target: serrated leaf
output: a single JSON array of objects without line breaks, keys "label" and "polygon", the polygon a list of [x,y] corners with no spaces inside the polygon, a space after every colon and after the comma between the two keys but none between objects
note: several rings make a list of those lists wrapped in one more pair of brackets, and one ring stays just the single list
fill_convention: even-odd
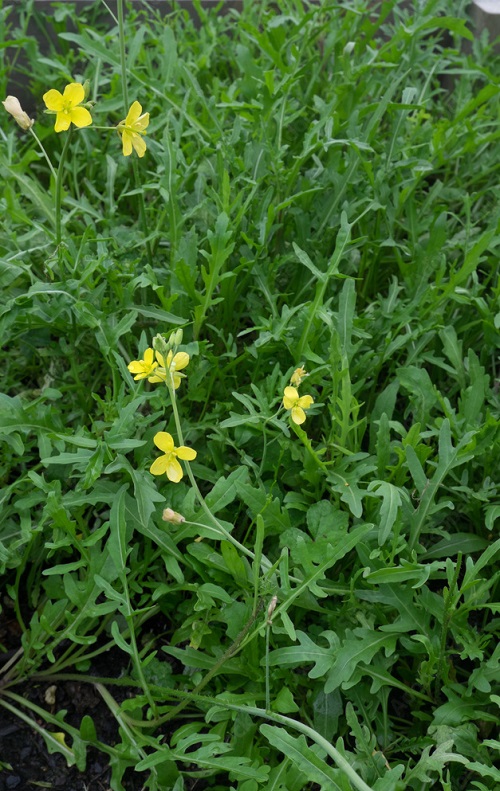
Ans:
[{"label": "serrated leaf", "polygon": [[[271,651],[268,657],[269,664],[273,666],[305,664],[313,664],[312,669],[308,673],[309,678],[318,678],[326,674],[332,666],[336,654],[339,649],[339,641],[336,635],[332,631],[323,632],[320,636],[326,638],[329,644],[328,649],[317,644],[304,632],[297,630],[296,634],[300,644],[299,646],[292,646],[281,648]],[[264,658],[261,663],[265,662]]]},{"label": "serrated leaf", "polygon": [[407,774],[405,778],[408,783],[412,781],[419,780],[423,782],[432,782],[435,778],[428,772],[441,772],[448,762],[457,762],[465,765],[469,765],[469,760],[463,756],[450,751],[454,745],[453,738],[436,746],[431,754],[432,746],[425,747],[421,756],[415,767]]},{"label": "serrated leaf", "polygon": [[221,477],[206,497],[206,502],[212,513],[216,513],[224,508],[236,498],[237,494],[237,484],[244,483],[248,480],[248,471],[246,467],[239,467],[226,478]]},{"label": "serrated leaf", "polygon": [[327,678],[324,689],[326,694],[330,693],[344,684],[348,683],[355,669],[360,662],[370,663],[372,659],[379,651],[384,650],[388,654],[393,652],[397,639],[396,635],[390,635],[363,627],[353,630],[346,630],[346,638],[341,644]]},{"label": "serrated leaf", "polygon": [[336,782],[334,770],[312,750],[308,747],[304,736],[293,737],[283,728],[262,724],[259,729],[273,747],[284,754],[310,782],[318,784],[323,791],[342,791],[341,786]]},{"label": "serrated leaf", "polygon": [[399,489],[391,483],[384,481],[374,481],[369,485],[368,490],[373,491],[379,496],[383,498],[380,510],[380,519],[378,535],[378,543],[380,547],[387,541],[397,517],[399,508],[401,505],[401,493]]},{"label": "serrated leaf", "polygon": [[111,625],[111,633],[116,643],[120,649],[132,657],[133,651],[130,645],[126,642],[121,633],[117,622],[113,621]]},{"label": "serrated leaf", "polygon": [[317,280],[321,282],[326,279],[326,274],[318,269],[313,263],[307,253],[300,248],[295,242],[292,242],[293,248],[296,255],[298,259],[304,266],[308,268]]}]

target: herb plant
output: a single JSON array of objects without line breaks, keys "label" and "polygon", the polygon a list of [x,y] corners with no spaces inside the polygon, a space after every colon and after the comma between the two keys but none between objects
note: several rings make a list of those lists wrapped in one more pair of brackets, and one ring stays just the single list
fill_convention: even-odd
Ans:
[{"label": "herb plant", "polygon": [[[31,0],[21,8],[3,7],[2,78],[5,110],[1,118],[2,211],[0,324],[3,349],[0,401],[1,484],[0,556],[2,621],[17,623],[0,647],[0,708],[28,723],[70,765],[85,770],[89,746],[101,751],[110,765],[110,788],[183,789],[394,791],[497,789],[500,705],[498,479],[500,408],[497,351],[500,338],[498,52],[485,36],[473,36],[462,4],[431,0],[417,4],[244,0],[240,9],[193,4],[194,15],[176,6],[170,13],[117,1],[117,15],[103,2],[83,9],[61,1],[44,17]],[[103,740],[90,713],[71,723],[65,711],[34,701],[32,688],[72,682],[91,685],[116,723],[116,740]],[[30,95],[18,99],[23,79]]]}]

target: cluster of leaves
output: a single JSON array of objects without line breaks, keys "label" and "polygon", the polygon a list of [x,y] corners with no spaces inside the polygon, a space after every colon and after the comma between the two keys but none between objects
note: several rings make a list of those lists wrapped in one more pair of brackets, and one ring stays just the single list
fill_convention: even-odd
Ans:
[{"label": "cluster of leaves", "polygon": [[[144,773],[144,788],[183,790],[197,777],[213,789],[372,789],[378,791],[498,788],[499,661],[498,634],[499,400],[495,358],[500,339],[498,161],[498,57],[485,37],[473,38],[464,18],[448,17],[446,1],[404,4],[246,0],[239,11],[174,10],[168,17],[127,10],[127,78],[151,119],[141,173],[146,222],[141,224],[131,166],[116,156],[116,142],[90,129],[75,134],[64,177],[65,246],[55,251],[51,172],[31,140],[2,117],[0,160],[2,213],[0,329],[4,351],[0,395],[1,601],[9,603],[22,629],[20,651],[4,664],[1,706],[24,711],[49,745],[82,769],[92,743],[108,754],[116,791],[128,767]],[[0,75],[5,95],[18,74],[28,75],[39,137],[57,162],[61,141],[41,112],[44,91],[89,78],[96,118],[124,115],[119,46],[114,19],[99,5],[77,16],[71,3],[55,4],[52,18],[40,18],[30,2],[16,16],[2,9],[5,37]],[[189,483],[154,479],[149,473],[156,431],[176,432],[164,388],[134,382],[126,366],[151,345],[151,336],[181,326],[191,362],[178,396],[184,435],[199,454],[191,466],[208,506],[203,509]],[[23,682],[63,678],[68,670],[96,685],[120,728],[116,745],[101,742],[88,715],[77,729],[23,697]],[[295,426],[279,406],[293,369],[301,363],[310,374],[302,387],[315,397],[304,426]],[[117,646],[123,658],[122,678],[97,678],[92,662]],[[165,505],[183,514],[178,526],[161,521]],[[121,706],[112,695],[119,683],[135,691]],[[36,25],[55,34],[47,42],[29,32]],[[232,540],[222,540],[206,508]]]}]

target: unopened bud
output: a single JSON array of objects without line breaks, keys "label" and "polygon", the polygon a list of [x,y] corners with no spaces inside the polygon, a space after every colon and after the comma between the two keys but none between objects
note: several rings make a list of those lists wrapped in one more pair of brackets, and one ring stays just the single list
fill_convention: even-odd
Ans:
[{"label": "unopened bud", "polygon": [[172,348],[180,346],[182,342],[183,336],[183,330],[179,328],[173,332],[171,334],[169,338],[169,344]]},{"label": "unopened bud", "polygon": [[27,130],[31,128],[34,122],[27,114],[27,113],[23,111],[19,101],[15,96],[7,96],[5,101],[2,102],[6,111],[11,115],[22,129]]},{"label": "unopened bud", "polygon": [[167,343],[165,339],[161,334],[157,334],[153,339],[152,343],[154,350],[158,352],[165,358],[167,357],[169,349],[169,345]]},{"label": "unopened bud", "polygon": [[184,517],[179,513],[170,508],[163,509],[162,520],[174,524],[181,524],[186,521]]},{"label": "unopened bud", "polygon": [[278,598],[275,594],[272,598],[267,611],[267,623],[270,625],[272,622],[272,617],[278,601]]}]

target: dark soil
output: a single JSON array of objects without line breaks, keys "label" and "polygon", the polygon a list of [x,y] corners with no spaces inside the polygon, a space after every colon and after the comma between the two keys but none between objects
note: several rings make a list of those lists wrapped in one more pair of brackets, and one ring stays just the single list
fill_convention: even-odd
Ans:
[{"label": "dark soil", "polygon": [[[107,755],[93,748],[88,748],[86,769],[81,773],[76,766],[68,767],[65,757],[58,753],[50,754],[41,735],[15,715],[0,706],[0,791],[35,791],[39,789],[60,789],[64,791],[109,791],[111,772]],[[92,684],[72,681],[32,681],[9,688],[14,692],[55,715],[62,710],[66,711],[65,722],[78,729],[84,715],[89,715],[93,720],[99,740],[108,745],[114,745],[119,739],[117,724],[108,707]],[[20,631],[15,619],[10,617],[7,608],[0,615],[0,645],[7,653],[0,652],[0,662],[8,660],[9,656],[17,650],[20,644]],[[122,651],[115,650],[99,658],[99,663],[90,669],[89,675],[118,677],[127,671],[127,657]],[[128,770],[123,777],[123,791],[141,791],[146,775]],[[134,693],[125,687],[113,687],[112,692],[115,701],[120,702]],[[58,729],[39,718],[37,724],[53,732]],[[23,712],[31,717],[37,716],[27,709]]]},{"label": "dark soil", "polygon": [[[58,789],[65,791],[109,791],[110,770],[107,756],[95,749],[89,748],[87,755],[86,771],[81,772],[74,766],[68,767],[64,757],[58,753],[50,754],[42,737],[13,714],[0,708],[0,768],[0,791],[33,791],[37,788]],[[77,728],[84,714],[90,715],[95,725],[98,738],[112,746],[118,739],[116,723],[107,706],[91,685],[72,682],[58,682],[55,691],[56,702],[54,706],[48,706],[44,698],[50,683],[33,683],[15,688],[16,693],[28,698],[39,706],[56,713],[62,709],[67,711],[65,721]],[[124,791],[140,791],[145,775],[128,771],[123,780]],[[112,695],[118,700],[126,695],[117,696],[115,688]],[[55,731],[54,726],[48,726],[50,730]],[[44,725],[39,719],[37,724]]]}]

